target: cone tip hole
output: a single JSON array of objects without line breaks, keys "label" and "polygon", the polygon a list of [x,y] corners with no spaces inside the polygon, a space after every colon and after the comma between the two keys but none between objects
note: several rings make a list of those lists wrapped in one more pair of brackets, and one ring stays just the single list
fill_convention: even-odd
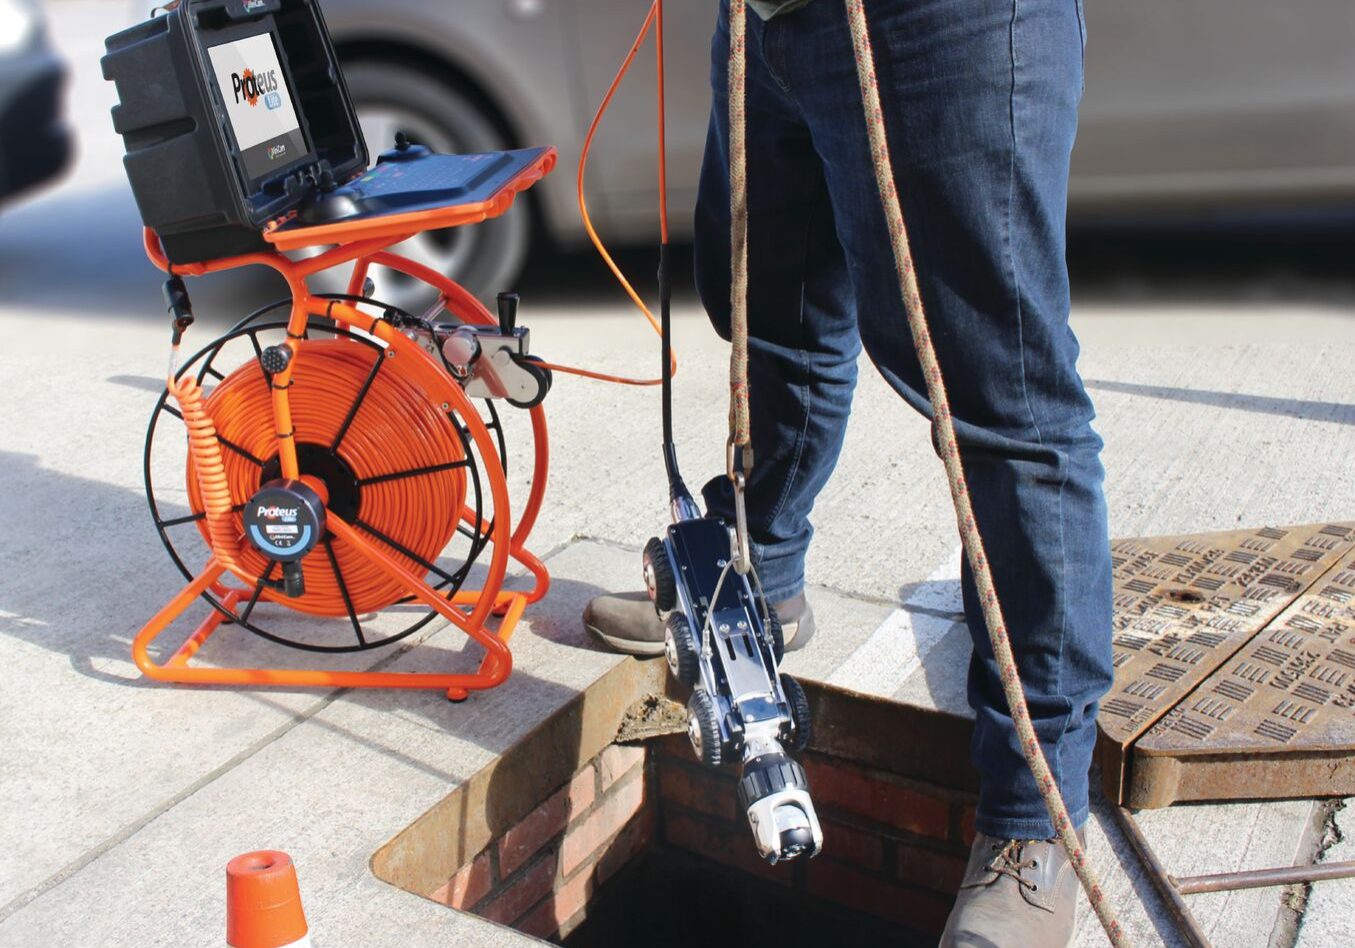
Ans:
[{"label": "cone tip hole", "polygon": [[261,874],[280,869],[286,869],[291,863],[290,858],[284,853],[276,851],[257,851],[238,856],[230,861],[227,869],[233,874],[241,875],[250,874]]}]

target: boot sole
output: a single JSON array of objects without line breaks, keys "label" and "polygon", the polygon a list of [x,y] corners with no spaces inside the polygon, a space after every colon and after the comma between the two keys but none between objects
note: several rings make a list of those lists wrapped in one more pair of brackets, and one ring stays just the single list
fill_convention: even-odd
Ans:
[{"label": "boot sole", "polygon": [[[619,637],[609,635],[593,624],[585,621],[584,626],[586,630],[593,638],[614,651],[639,657],[650,658],[664,656],[664,642],[651,642]],[[797,651],[806,646],[813,637],[817,627],[811,624],[809,631],[802,635],[798,626],[796,633],[785,646],[786,653]]]},{"label": "boot sole", "polygon": [[595,639],[613,651],[645,658],[664,656],[664,645],[663,641],[651,642],[611,636],[592,624],[585,621],[584,626],[587,632]]}]

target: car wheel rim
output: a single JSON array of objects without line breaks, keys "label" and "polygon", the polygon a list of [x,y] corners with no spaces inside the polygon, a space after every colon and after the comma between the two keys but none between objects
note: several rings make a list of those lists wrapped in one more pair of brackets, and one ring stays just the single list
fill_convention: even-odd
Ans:
[{"label": "car wheel rim", "polygon": [[[366,143],[378,153],[393,147],[396,132],[402,132],[412,141],[426,146],[436,153],[456,153],[459,144],[443,130],[424,117],[408,110],[386,105],[360,105],[357,110],[359,121]],[[441,273],[457,273],[472,255],[477,241],[474,228],[460,227],[424,232],[392,247],[391,251],[430,267]],[[377,298],[389,298],[403,289],[407,292],[414,282],[413,278],[386,268],[373,268],[373,280],[378,286]],[[383,282],[394,292],[379,292]]]},{"label": "car wheel rim", "polygon": [[[435,152],[456,153],[460,144],[432,121],[410,110],[382,104],[358,104],[356,109],[363,136],[373,156],[393,147],[396,132],[403,132],[412,141],[426,146]],[[423,232],[388,249],[393,252],[455,279],[462,275],[475,254],[482,237],[477,228],[457,227]],[[408,309],[432,303],[432,297],[424,285],[408,275],[386,267],[372,266],[367,274],[373,285],[371,297]],[[346,279],[329,286],[321,273],[317,281],[317,288],[331,292],[343,291]],[[302,257],[323,253],[327,247],[315,247],[303,252]]]}]

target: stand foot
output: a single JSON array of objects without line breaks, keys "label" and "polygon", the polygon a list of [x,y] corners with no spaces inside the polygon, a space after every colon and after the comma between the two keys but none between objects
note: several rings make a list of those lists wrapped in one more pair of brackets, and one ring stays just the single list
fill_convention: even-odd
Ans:
[{"label": "stand foot", "polygon": [[449,700],[454,703],[461,703],[468,699],[469,693],[466,689],[453,687],[447,690],[446,695]]}]

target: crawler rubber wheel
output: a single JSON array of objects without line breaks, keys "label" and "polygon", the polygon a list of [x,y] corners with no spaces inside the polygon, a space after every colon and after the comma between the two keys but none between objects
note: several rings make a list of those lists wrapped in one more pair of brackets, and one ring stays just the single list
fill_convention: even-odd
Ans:
[{"label": "crawler rubber wheel", "polygon": [[793,729],[789,739],[791,748],[797,753],[806,749],[812,737],[812,725],[807,697],[802,687],[797,680],[783,673],[780,677],[782,689],[789,703]]},{"label": "crawler rubber wheel", "polygon": [[671,672],[683,685],[695,686],[700,679],[700,665],[699,650],[691,624],[683,612],[675,611],[670,614],[666,622],[665,633],[665,656]]},{"label": "crawler rubber wheel", "polygon": [[553,382],[553,376],[551,370],[542,364],[542,360],[535,356],[527,355],[518,364],[538,381],[538,392],[532,399],[521,401],[510,398],[505,398],[509,404],[520,409],[529,409],[541,404],[548,393]]},{"label": "crawler rubber wheel", "polygon": [[646,590],[658,613],[662,614],[675,608],[677,600],[676,581],[667,553],[661,540],[655,536],[647,542],[643,554],[643,572]]},{"label": "crawler rubber wheel", "polygon": [[767,633],[775,660],[778,664],[783,660],[785,649],[783,627],[775,608],[769,608],[765,625]]},{"label": "crawler rubber wheel", "polygon": [[697,755],[703,764],[709,767],[718,767],[723,761],[723,742],[720,735],[719,714],[714,701],[706,691],[699,689],[693,692],[688,705],[688,736]]}]

